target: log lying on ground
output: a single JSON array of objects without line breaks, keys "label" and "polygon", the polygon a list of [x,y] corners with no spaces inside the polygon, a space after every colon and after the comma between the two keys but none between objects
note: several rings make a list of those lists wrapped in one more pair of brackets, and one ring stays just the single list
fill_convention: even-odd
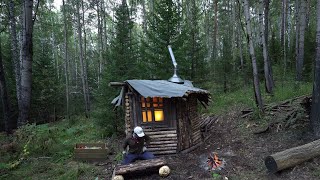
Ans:
[{"label": "log lying on ground", "polygon": [[265,164],[268,170],[273,173],[287,168],[292,167],[315,157],[320,156],[320,140],[317,140],[310,143],[300,146],[285,150],[286,151],[279,152],[272,155],[266,157],[265,162]]},{"label": "log lying on ground", "polygon": [[132,173],[146,172],[150,172],[153,170],[158,170],[158,168],[162,167],[162,166],[167,164],[164,158],[156,158],[154,159],[137,161],[133,163],[125,165],[120,165],[115,168],[115,170],[114,174],[117,175],[124,175]]}]

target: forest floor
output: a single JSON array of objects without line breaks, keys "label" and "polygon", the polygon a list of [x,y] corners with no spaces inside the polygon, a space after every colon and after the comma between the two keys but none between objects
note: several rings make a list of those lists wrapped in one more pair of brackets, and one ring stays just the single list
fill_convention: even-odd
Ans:
[{"label": "forest floor", "polygon": [[[143,176],[137,176],[128,179],[166,179],[170,180],[181,179],[248,179],[293,179],[297,180],[304,179],[320,179],[320,157],[308,161],[289,169],[273,174],[269,173],[264,164],[264,158],[269,155],[290,148],[305,144],[314,140],[310,130],[308,116],[299,105],[303,98],[288,102],[286,106],[277,107],[270,111],[266,110],[264,117],[260,118],[253,114],[243,118],[242,107],[234,107],[226,114],[220,116],[212,126],[210,138],[200,147],[191,153],[167,156],[168,165],[172,170],[170,175],[166,178],[162,178],[156,173]],[[208,170],[207,160],[211,152],[216,152],[220,159],[224,161],[224,166],[221,170],[211,171]],[[110,178],[114,164],[109,163],[106,168],[104,165],[100,168],[104,170],[99,176],[105,178]],[[287,116],[297,111],[294,121]],[[267,131],[261,130],[266,128],[264,127],[269,127]]]},{"label": "forest floor", "polygon": [[[178,180],[192,179],[196,180],[201,179],[229,180],[262,179],[272,180],[277,179],[292,179],[296,180],[305,179],[320,179],[320,157],[311,160],[274,174],[268,173],[264,163],[264,158],[269,155],[290,148],[305,144],[314,140],[311,130],[308,116],[301,104],[303,97],[275,104],[266,105],[266,110],[263,115],[247,109],[248,106],[236,105],[218,116],[213,115],[207,116],[212,118],[218,117],[212,125],[206,141],[197,149],[189,153],[169,156],[165,157],[171,170],[170,176],[162,179],[157,172],[132,177],[127,179],[155,180],[159,179]],[[100,141],[105,141],[111,149],[113,153],[108,156],[108,160],[101,162],[86,163],[73,160],[73,148],[75,143],[82,142],[97,142],[97,137],[101,136],[96,128],[90,121],[77,119],[76,124],[65,121],[35,126],[33,125],[26,127],[24,131],[25,137],[18,133],[10,140],[4,136],[0,136],[0,179],[106,179],[110,179],[114,168],[121,159],[121,145],[124,137],[115,137]],[[222,169],[214,171],[208,171],[207,159],[212,152],[216,152],[225,165]],[[26,148],[31,154],[13,168],[8,167],[8,162],[23,157]],[[13,140],[22,144],[10,156],[6,157],[12,150],[4,148]]]}]

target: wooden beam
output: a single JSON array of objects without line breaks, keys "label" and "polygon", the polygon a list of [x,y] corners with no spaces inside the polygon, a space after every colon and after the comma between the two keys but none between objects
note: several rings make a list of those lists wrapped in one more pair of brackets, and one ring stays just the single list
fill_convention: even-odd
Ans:
[{"label": "wooden beam", "polygon": [[292,167],[303,162],[315,157],[320,156],[320,140],[317,140],[310,143],[300,146],[285,150],[286,151],[279,152],[272,155],[266,157],[265,162],[265,164],[268,170],[273,173],[287,168]]},{"label": "wooden beam", "polygon": [[115,169],[115,175],[122,175],[139,172],[145,172],[143,173],[151,172],[151,170],[156,170],[162,166],[167,164],[164,158],[158,158],[154,159],[137,161],[133,163],[130,164],[117,166]]},{"label": "wooden beam", "polygon": [[123,82],[111,82],[107,85],[117,87],[122,86],[123,86],[127,83]]}]

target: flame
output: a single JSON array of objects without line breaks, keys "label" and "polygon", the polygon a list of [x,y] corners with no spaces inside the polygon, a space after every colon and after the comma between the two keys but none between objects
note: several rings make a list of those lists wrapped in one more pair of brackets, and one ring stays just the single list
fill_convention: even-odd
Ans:
[{"label": "flame", "polygon": [[210,154],[207,161],[208,165],[210,169],[214,170],[221,167],[223,163],[223,161],[219,159],[218,155],[216,154],[218,153],[213,152],[215,153]]}]

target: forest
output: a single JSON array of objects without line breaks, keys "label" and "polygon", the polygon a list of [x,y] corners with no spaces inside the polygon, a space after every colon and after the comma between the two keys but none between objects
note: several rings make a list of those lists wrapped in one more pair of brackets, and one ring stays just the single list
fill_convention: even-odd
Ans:
[{"label": "forest", "polygon": [[[285,119],[281,123],[281,138],[268,138],[277,145],[268,145],[268,150],[262,152],[258,151],[252,156],[255,161],[259,154],[267,155],[310,142],[320,138],[320,1],[312,0],[193,0],[55,0],[0,0],[0,89],[1,93],[0,128],[0,179],[19,179],[27,176],[31,179],[51,178],[56,179],[80,179],[109,178],[113,169],[111,164],[95,165],[83,163],[77,163],[72,160],[74,144],[84,142],[106,142],[113,149],[109,159],[113,164],[121,159],[119,146],[125,135],[125,110],[120,108],[115,109],[111,103],[121,90],[110,86],[110,82],[121,82],[138,79],[151,80],[167,80],[173,75],[174,69],[168,49],[171,45],[178,67],[177,73],[182,79],[191,81],[195,87],[208,90],[212,98],[208,107],[198,107],[201,117],[218,117],[213,125],[216,133],[226,136],[227,140],[216,140],[210,144],[220,148],[236,137],[251,137],[248,133],[257,132],[256,127],[266,127],[279,136],[279,122],[274,120]],[[215,179],[230,177],[234,179],[271,178],[261,172],[262,167],[252,171],[256,165],[246,165],[238,169],[243,161],[236,159],[234,165],[225,164],[229,170],[210,173],[208,177]],[[298,166],[295,173],[286,172],[275,177],[280,179],[293,178],[303,178],[316,179],[320,177],[320,168],[312,165],[306,165],[310,170],[302,174]],[[198,170],[192,175],[172,174],[171,179],[200,178],[208,178]],[[295,142],[283,140],[284,146],[280,149],[271,149],[280,146],[282,138],[289,139],[295,131],[304,136]],[[310,104],[305,112],[298,100],[305,101],[306,97],[310,99]],[[251,138],[243,145],[254,146],[257,142]],[[281,104],[276,106],[289,109],[274,111],[275,103]],[[228,131],[237,132],[232,138]],[[257,133],[267,133],[265,128]],[[239,132],[230,127],[240,128]],[[237,154],[247,154],[241,151]],[[101,169],[108,169],[107,173]],[[317,158],[314,163],[320,162]]]}]

